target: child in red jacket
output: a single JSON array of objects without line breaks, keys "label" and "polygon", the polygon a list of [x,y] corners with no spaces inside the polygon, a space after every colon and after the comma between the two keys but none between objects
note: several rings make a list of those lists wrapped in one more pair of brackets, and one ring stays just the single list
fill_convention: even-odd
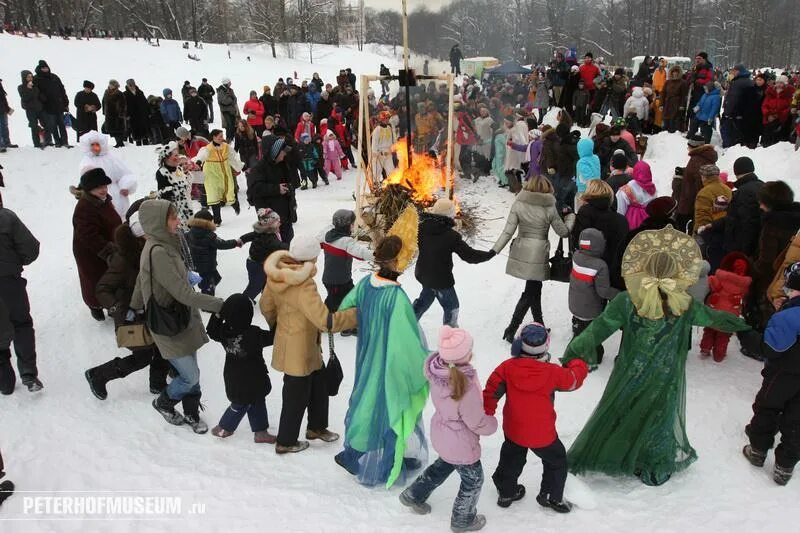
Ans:
[{"label": "child in red jacket", "polygon": [[535,323],[525,326],[512,344],[512,358],[499,365],[489,378],[483,393],[485,413],[494,416],[498,401],[503,395],[507,395],[503,413],[503,428],[505,440],[502,446],[499,463],[492,477],[499,494],[497,504],[504,509],[525,496],[525,487],[517,482],[526,461],[529,448],[543,461],[543,473],[540,491],[536,499],[541,506],[550,508],[560,513],[568,513],[571,509],[571,504],[562,498],[567,475],[567,458],[565,449],[557,434],[555,425],[556,415],[553,405],[554,391],[573,391],[581,386],[588,372],[587,364],[582,359],[573,359],[564,367],[549,363],[549,331],[542,324]]},{"label": "child in red jacket", "polygon": [[[752,279],[749,275],[750,271],[750,263],[747,257],[739,252],[731,252],[725,256],[716,272],[708,278],[710,293],[707,299],[707,305],[713,309],[730,312],[738,317],[741,313],[744,298],[748,292]],[[721,362],[726,357],[728,344],[731,334],[705,327],[700,345],[701,356],[708,357],[713,353],[714,362]]]}]

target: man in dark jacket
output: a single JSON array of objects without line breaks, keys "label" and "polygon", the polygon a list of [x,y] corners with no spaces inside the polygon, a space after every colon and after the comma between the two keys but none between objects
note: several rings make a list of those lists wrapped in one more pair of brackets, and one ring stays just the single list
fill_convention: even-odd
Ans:
[{"label": "man in dark jacket", "polygon": [[189,92],[189,98],[185,101],[184,108],[184,119],[189,122],[192,135],[199,135],[205,137],[209,137],[208,126],[208,107],[205,101],[199,96],[198,92],[194,87],[190,87]]},{"label": "man in dark jacket", "polygon": [[444,310],[443,324],[458,328],[459,302],[454,285],[452,253],[456,254],[467,263],[476,264],[484,262],[494,257],[495,252],[475,250],[465,243],[459,233],[453,229],[456,210],[452,201],[440,198],[429,211],[422,216],[419,232],[419,254],[414,275],[423,287],[419,296],[413,303],[413,309],[418,320],[429,308],[436,298]]},{"label": "man in dark jacket", "polygon": [[45,130],[45,135],[44,144],[40,140],[39,134],[40,128],[40,122],[43,126],[46,123],[43,110],[43,105],[38,87],[33,82],[33,72],[24,69],[21,73],[21,79],[22,83],[18,86],[18,91],[21,101],[21,107],[25,110],[34,146],[44,149],[46,145],[52,144],[52,138],[49,131]]},{"label": "man in dark jacket", "polygon": [[621,137],[621,132],[622,128],[619,126],[613,126],[609,131],[609,135],[601,140],[595,151],[600,160],[601,166],[601,176],[604,180],[609,176],[611,160],[614,154],[618,150],[622,150],[627,159],[628,166],[632,168],[638,161],[638,157],[628,142]]},{"label": "man in dark jacket", "polygon": [[751,78],[751,74],[744,65],[737,65],[731,71],[733,78],[725,95],[720,130],[724,148],[740,144],[747,145],[754,148],[757,143],[760,132],[760,125],[759,120],[761,99],[757,97],[755,84]]},{"label": "man in dark jacket", "polygon": [[280,234],[283,242],[290,243],[294,234],[292,224],[297,221],[295,190],[292,178],[292,172],[286,160],[287,155],[291,150],[284,137],[273,135],[266,136],[262,144],[263,156],[247,173],[247,201],[257,209],[268,208],[276,212],[281,218]]},{"label": "man in dark jacket", "polygon": [[458,42],[450,49],[449,58],[451,66],[451,73],[457,75],[461,75],[460,62],[464,57],[461,51]]},{"label": "man in dark jacket", "polygon": [[328,91],[322,91],[319,102],[317,104],[317,109],[314,115],[314,122],[318,129],[322,119],[329,119],[334,108],[332,100]]},{"label": "man in dark jacket", "polygon": [[198,89],[198,95],[204,100],[207,105],[208,109],[209,123],[214,123],[213,98],[216,93],[214,89],[208,82],[206,78],[202,78],[202,82]]},{"label": "man in dark jacket", "polygon": [[13,111],[8,102],[7,94],[2,84],[2,80],[0,78],[0,152],[5,152],[6,148],[16,148],[19,146],[10,142],[10,138],[8,124],[8,117]]},{"label": "man in dark jacket", "polygon": [[147,145],[150,130],[149,117],[150,112],[149,105],[145,96],[141,90],[136,84],[134,79],[127,79],[124,94],[126,101],[126,110],[129,135],[135,142],[137,146]]},{"label": "man in dark jacket", "polygon": [[[17,358],[17,366],[22,382],[31,393],[42,389],[42,384],[38,377],[35,346],[35,336],[26,287],[27,282],[21,275],[24,267],[36,260],[39,254],[39,242],[13,212],[0,204],[0,302],[7,311],[10,322],[13,327],[13,337],[14,347]],[[0,352],[0,393],[7,395],[13,393],[16,377],[11,362],[11,353],[7,344]]]},{"label": "man in dark jacket", "polygon": [[263,92],[259,99],[264,109],[263,117],[272,116],[278,112],[278,103],[276,98],[272,95],[271,88],[267,85],[263,85]]},{"label": "man in dark jacket", "polygon": [[117,80],[111,79],[109,83],[108,87],[104,94],[102,101],[102,108],[105,119],[103,126],[104,132],[112,136],[116,141],[115,147],[123,147],[127,129],[125,119],[127,116],[127,103],[124,94],[119,90],[120,86]]},{"label": "man in dark jacket", "polygon": [[303,113],[309,111],[307,100],[296,85],[289,86],[289,95],[284,101],[284,108],[281,113],[285,120],[290,132],[294,132]]},{"label": "man in dark jacket", "polygon": [[93,92],[95,86],[91,81],[85,80],[83,83],[83,90],[79,92],[75,95],[74,102],[76,109],[76,121],[75,128],[77,132],[78,141],[82,135],[90,131],[98,131],[97,120],[97,112],[101,107],[101,103],[97,94]]},{"label": "man in dark jacket", "polygon": [[569,66],[566,62],[562,53],[558,52],[555,57],[551,62],[548,74],[553,90],[553,100],[557,103],[560,101],[561,93],[566,82],[569,76]]},{"label": "man in dark jacket", "polygon": [[222,124],[226,133],[226,142],[230,143],[234,137],[236,126],[236,121],[240,115],[237,98],[231,86],[231,80],[228,78],[223,78],[222,83],[217,89],[217,97],[222,119]]},{"label": "man in dark jacket", "polygon": [[70,147],[64,121],[63,114],[68,111],[68,101],[64,86],[59,77],[51,72],[46,61],[40,60],[35,70],[36,74],[33,80],[40,92],[40,97],[43,101],[43,107],[45,122],[45,129],[49,131],[57,147]]}]

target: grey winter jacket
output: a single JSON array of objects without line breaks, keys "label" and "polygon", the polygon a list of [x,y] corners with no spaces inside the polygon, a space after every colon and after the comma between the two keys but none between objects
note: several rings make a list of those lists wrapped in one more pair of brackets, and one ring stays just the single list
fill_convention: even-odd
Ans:
[{"label": "grey winter jacket", "polygon": [[602,258],[605,248],[605,240],[602,233],[597,229],[588,227],[579,234],[579,248],[573,255],[573,267],[570,279],[568,298],[570,312],[576,317],[582,320],[591,320],[602,314],[604,301],[613,299],[619,291],[610,285],[609,268]]},{"label": "grey winter jacket", "polygon": [[523,190],[517,196],[511,208],[505,228],[492,249],[498,254],[517,233],[511,244],[506,270],[507,274],[519,279],[544,281],[549,279],[550,244],[548,238],[550,226],[562,238],[568,237],[575,218],[571,213],[563,222],[556,209],[556,200],[553,194],[531,192]]},{"label": "grey winter jacket", "polygon": [[702,261],[700,275],[697,282],[687,289],[687,293],[696,301],[701,304],[705,304],[706,298],[710,292],[709,282],[708,278],[710,270],[710,263],[706,260]]},{"label": "grey winter jacket", "polygon": [[16,276],[21,274],[23,267],[29,265],[39,257],[40,243],[20,220],[14,212],[0,206],[0,276]]},{"label": "grey winter jacket", "polygon": [[170,202],[166,200],[149,200],[142,203],[139,212],[140,222],[147,237],[141,256],[139,273],[131,300],[131,308],[135,310],[143,310],[152,293],[159,305],[170,306],[175,300],[191,308],[191,318],[188,327],[178,335],[171,337],[152,334],[155,343],[165,359],[172,359],[192,354],[209,341],[198,309],[214,312],[220,312],[224,300],[207,295],[195,292],[188,283],[187,270],[182,257],[178,237],[169,233],[166,227],[166,223]]},{"label": "grey winter jacket", "polygon": [[239,115],[237,98],[232,88],[224,85],[220,85],[217,90],[217,97],[218,103],[221,113],[225,113],[233,115]]}]

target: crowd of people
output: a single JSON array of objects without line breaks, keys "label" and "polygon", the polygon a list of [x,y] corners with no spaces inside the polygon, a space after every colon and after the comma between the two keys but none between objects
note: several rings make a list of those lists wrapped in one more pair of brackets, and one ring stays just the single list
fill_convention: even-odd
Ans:
[{"label": "crowd of people", "polygon": [[[400,502],[421,515],[430,512],[429,495],[455,470],[462,480],[450,523],[454,531],[480,530],[487,521],[475,509],[483,481],[479,438],[497,431],[496,408],[502,399],[504,441],[492,479],[504,508],[526,496],[519,479],[530,448],[545,464],[537,503],[560,514],[573,508],[563,495],[568,470],[634,476],[647,485],[661,485],[698,458],[685,431],[685,366],[693,324],[705,327],[698,356],[724,362],[731,333],[738,332],[742,354],[766,361],[743,454],[759,467],[780,431],[773,480],[786,485],[800,456],[799,376],[800,206],[785,181],[761,182],[752,159],[744,156],[723,172],[707,129],[721,113],[712,69],[701,52],[688,78],[649,59],[631,81],[617,70],[607,79],[588,53],[582,66],[563,68],[561,59],[532,77],[480,82],[467,76],[455,87],[433,83],[413,89],[414,114],[406,112],[404,95],[357,93],[352,71],[342,69],[334,83],[281,79],[240,103],[228,77],[218,85],[183,83],[180,102],[165,88],[160,99],[146,98],[133,79],[123,90],[111,79],[101,102],[88,79],[76,97],[76,129],[82,151],[73,221],[73,247],[83,300],[95,320],[113,319],[118,346],[131,350],[84,372],[93,395],[105,401],[110,382],[147,367],[153,408],[171,425],[186,425],[200,435],[209,430],[199,411],[202,391],[196,352],[212,338],[226,354],[223,382],[230,403],[211,432],[216,438],[230,438],[246,414],[257,444],[274,444],[277,454],[302,452],[312,439],[332,443],[341,437],[329,428],[329,397],[337,394],[342,370],[334,355],[324,362],[320,333],[358,335],[354,384],[345,421],[344,446],[334,461],[364,486],[393,486],[419,471],[426,460],[427,440],[420,418],[429,395],[435,407],[429,438],[439,457],[400,494]],[[453,154],[459,176],[475,179],[492,175],[515,195],[505,227],[489,251],[472,249],[455,229],[456,206],[444,197],[420,214],[417,229],[395,232],[368,245],[354,238],[356,213],[338,209],[322,234],[296,236],[298,191],[340,178],[364,145],[355,136],[360,97],[367,98],[372,154],[363,154],[378,184],[396,168],[395,140],[410,133],[416,155],[447,153],[445,110],[454,90],[455,113]],[[473,337],[461,327],[452,254],[473,265],[492,260],[510,244],[505,273],[526,283],[501,336],[510,344],[511,358],[498,366],[483,387],[472,365]],[[13,339],[21,382],[31,393],[43,389],[37,370],[33,328],[22,269],[38,257],[39,243],[12,211],[0,207],[0,394],[13,394],[16,383],[10,348]],[[69,146],[63,117],[69,103],[63,84],[42,59],[33,74],[24,70],[19,90],[35,145]],[[574,391],[603,359],[603,342],[621,328],[623,335],[608,384],[596,410],[567,452],[555,429],[554,391]],[[642,132],[687,130],[687,165],[677,168],[670,191],[658,191],[643,153]],[[559,364],[552,364],[541,289],[547,281],[567,282],[573,336]],[[155,145],[156,193],[134,200],[138,181],[109,141]],[[216,253],[246,245],[247,286],[223,299]],[[246,175],[246,201],[257,210],[252,231],[231,240],[218,236],[224,206],[240,214],[240,174]],[[265,397],[273,390],[263,351],[271,346],[271,368],[284,374],[278,432],[271,432]],[[437,351],[428,352],[417,322],[436,299],[444,310]],[[787,140],[791,108],[778,111],[768,93],[763,104],[765,124],[780,119],[782,131],[762,129],[760,139]],[[398,282],[413,255],[422,292],[412,301]],[[371,261],[375,272],[354,283],[352,260]],[[551,227],[561,239],[557,254],[569,263],[553,261],[549,239]],[[314,280],[322,253],[324,300]],[[556,127],[543,123],[550,107],[558,107]],[[736,110],[721,116],[745,132]],[[270,330],[252,324],[256,304]],[[672,86],[680,86],[673,113],[667,113]],[[767,92],[792,92],[780,77]],[[747,70],[736,66],[728,95]],[[215,98],[223,128],[212,130]],[[98,132],[96,112],[103,110],[106,120]],[[305,441],[299,434],[307,415]]]}]

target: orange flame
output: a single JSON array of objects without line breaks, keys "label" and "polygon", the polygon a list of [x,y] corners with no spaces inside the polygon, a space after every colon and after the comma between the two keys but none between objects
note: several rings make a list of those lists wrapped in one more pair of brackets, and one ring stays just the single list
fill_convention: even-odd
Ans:
[{"label": "orange flame", "polygon": [[441,196],[448,179],[445,165],[440,165],[438,161],[427,154],[414,153],[410,169],[408,163],[406,139],[402,137],[391,149],[396,152],[399,164],[397,168],[384,180],[383,185],[399,185],[411,190],[411,198],[415,203],[428,206],[435,202],[437,198]]}]

